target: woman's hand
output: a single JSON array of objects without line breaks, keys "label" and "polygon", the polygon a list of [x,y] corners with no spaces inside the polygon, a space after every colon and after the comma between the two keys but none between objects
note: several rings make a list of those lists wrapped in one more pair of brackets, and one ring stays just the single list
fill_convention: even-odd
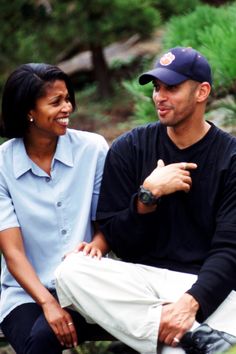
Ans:
[{"label": "woman's hand", "polygon": [[77,334],[75,328],[71,315],[67,311],[61,307],[53,296],[50,300],[41,305],[46,319],[52,329],[57,337],[61,345],[69,348],[78,346]]},{"label": "woman's hand", "polygon": [[93,258],[101,259],[110,249],[104,236],[101,232],[97,229],[94,235],[93,239],[90,243],[84,242],[80,243],[72,252],[68,253],[65,257],[73,253],[83,252],[85,256],[89,256]]},{"label": "woman's hand", "polygon": [[85,242],[80,243],[74,250],[66,255],[66,257],[74,253],[83,252],[84,255],[89,256],[93,258],[96,258],[101,259],[103,255],[99,247],[93,242],[93,241],[89,243]]}]

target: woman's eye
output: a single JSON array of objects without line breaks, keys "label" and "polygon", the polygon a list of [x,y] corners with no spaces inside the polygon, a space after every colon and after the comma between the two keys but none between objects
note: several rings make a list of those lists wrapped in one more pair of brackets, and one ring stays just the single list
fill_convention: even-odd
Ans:
[{"label": "woman's eye", "polygon": [[60,102],[58,99],[57,101],[53,101],[52,104],[53,106],[57,106],[61,103]]}]

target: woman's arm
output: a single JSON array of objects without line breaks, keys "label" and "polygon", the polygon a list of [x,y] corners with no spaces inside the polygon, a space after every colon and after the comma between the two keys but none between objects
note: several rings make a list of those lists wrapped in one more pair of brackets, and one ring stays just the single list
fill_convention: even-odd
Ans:
[{"label": "woman's arm", "polygon": [[19,227],[13,227],[0,232],[0,248],[4,256],[9,271],[16,280],[25,290],[42,308],[46,319],[56,335],[61,344],[69,347],[77,345],[77,335],[74,326],[68,326],[68,323],[74,323],[69,313],[60,307],[59,303],[56,300],[40,281],[37,275],[29,261],[25,253],[21,232]]}]

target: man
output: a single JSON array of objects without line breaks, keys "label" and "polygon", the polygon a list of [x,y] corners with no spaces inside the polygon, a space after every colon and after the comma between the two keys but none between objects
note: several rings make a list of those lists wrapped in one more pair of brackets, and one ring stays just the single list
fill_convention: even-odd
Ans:
[{"label": "man", "polygon": [[[207,60],[193,48],[176,47],[171,49],[159,59],[154,69],[140,76],[140,85],[153,81],[153,99],[160,122],[137,128],[123,135],[113,143],[106,160],[97,214],[100,227],[109,246],[123,262],[104,258],[100,261],[79,255],[70,256],[58,270],[58,294],[63,306],[72,305],[89,321],[94,321],[113,335],[141,353],[156,353],[158,342],[175,348],[181,341],[187,352],[200,353],[212,353],[225,350],[236,341],[236,295],[234,291],[236,268],[236,139],[205,120],[204,114],[212,83],[211,70]],[[205,324],[193,329],[203,320]]]}]

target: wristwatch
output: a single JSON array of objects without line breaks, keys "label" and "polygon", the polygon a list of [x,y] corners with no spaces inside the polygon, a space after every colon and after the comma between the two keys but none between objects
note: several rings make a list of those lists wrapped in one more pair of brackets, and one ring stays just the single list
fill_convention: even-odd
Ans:
[{"label": "wristwatch", "polygon": [[143,204],[148,205],[154,205],[158,203],[159,198],[155,197],[150,191],[146,189],[141,185],[138,192],[138,198]]}]

